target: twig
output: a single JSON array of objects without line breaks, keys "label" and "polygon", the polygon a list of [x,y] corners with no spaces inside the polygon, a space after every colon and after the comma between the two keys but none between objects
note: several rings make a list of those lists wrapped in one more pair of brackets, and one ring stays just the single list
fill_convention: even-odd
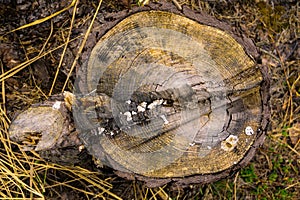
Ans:
[{"label": "twig", "polygon": [[53,33],[53,23],[51,20],[50,27],[50,29],[51,27],[50,32],[48,37],[43,45],[43,46],[38,55],[41,55],[49,41]]},{"label": "twig", "polygon": [[15,32],[15,31],[30,27],[44,22],[52,18],[69,9],[74,6],[77,0],[73,0],[69,6],[51,15],[44,18],[40,19],[28,24],[22,26],[13,30],[8,32],[7,34],[10,33]]},{"label": "twig", "polygon": [[[65,45],[65,43],[61,45],[60,45],[49,51],[33,58],[22,63],[16,66],[2,74],[0,74],[0,82],[1,82],[11,77],[20,71],[24,69],[31,64],[43,57],[61,48]],[[78,36],[70,41],[70,42],[77,39],[82,36]]]},{"label": "twig", "polygon": [[288,144],[283,142],[280,140],[276,138],[271,136],[271,138],[275,141],[285,145],[292,151],[295,153],[299,156],[300,156],[300,153],[295,149]]},{"label": "twig", "polygon": [[234,180],[234,200],[237,200],[237,181],[239,174],[239,172],[237,172]]},{"label": "twig", "polygon": [[172,0],[172,1],[175,5],[177,8],[177,9],[181,11],[182,9],[182,7],[177,0]]}]

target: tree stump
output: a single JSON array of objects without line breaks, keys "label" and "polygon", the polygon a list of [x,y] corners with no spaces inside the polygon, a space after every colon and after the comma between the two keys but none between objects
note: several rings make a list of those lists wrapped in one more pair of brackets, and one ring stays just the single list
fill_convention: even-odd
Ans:
[{"label": "tree stump", "polygon": [[229,175],[249,162],[253,156],[256,148],[263,143],[265,131],[268,123],[267,94],[268,85],[267,76],[255,60],[259,54],[251,41],[243,37],[235,36],[227,25],[203,14],[193,15],[192,11],[184,9],[183,13],[166,11],[163,6],[157,11],[157,5],[151,5],[143,10],[133,10],[131,14],[109,29],[102,31],[104,33],[91,52],[88,59],[78,71],[72,109],[75,122],[79,137],[90,154],[103,164],[116,170],[117,174],[126,178],[146,181],[149,186],[158,186],[172,181],[181,186],[193,183],[208,183]]}]

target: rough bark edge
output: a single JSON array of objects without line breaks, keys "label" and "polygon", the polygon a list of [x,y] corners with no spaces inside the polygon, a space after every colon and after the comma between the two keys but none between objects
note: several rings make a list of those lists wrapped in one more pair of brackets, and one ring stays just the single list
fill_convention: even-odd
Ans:
[{"label": "rough bark edge", "polygon": [[[247,55],[251,57],[253,60],[258,61],[260,55],[252,40],[246,37],[242,32],[235,28],[225,21],[221,21],[206,13],[202,11],[198,11],[192,10],[187,6],[183,6],[182,11],[178,10],[174,4],[167,2],[164,1],[160,2],[151,3],[145,6],[139,7],[133,7],[129,10],[125,10],[111,13],[105,12],[99,14],[99,18],[101,22],[96,22],[100,25],[92,30],[88,40],[93,41],[85,46],[85,50],[82,54],[81,59],[82,64],[80,68],[77,69],[77,74],[86,74],[86,71],[88,63],[88,59],[93,48],[96,44],[99,39],[117,24],[124,19],[129,16],[136,13],[144,11],[156,10],[161,11],[165,11],[180,15],[186,17],[199,23],[217,28],[227,33],[235,39],[243,48]],[[88,80],[81,79],[84,84]],[[83,88],[80,85],[79,88]],[[84,90],[80,92],[85,92]]]},{"label": "rough bark edge", "polygon": [[104,19],[111,20],[102,25],[98,36],[97,41],[109,30],[118,23],[122,20],[131,15],[139,12],[146,11],[155,10],[171,12],[188,18],[193,20],[199,23],[217,28],[224,31],[229,34],[240,44],[244,47],[244,49],[248,55],[255,59],[259,58],[259,53],[252,40],[248,38],[238,29],[233,27],[225,21],[221,21],[206,13],[202,11],[198,11],[192,10],[187,6],[184,5],[182,11],[178,10],[172,3],[166,2],[157,2],[155,3],[151,3],[148,5],[141,7],[134,7],[130,10],[125,10],[115,13],[104,13]]},{"label": "rough bark edge", "polygon": [[[170,12],[184,16],[198,22],[198,23],[211,26],[219,29],[231,35],[237,42],[243,46],[244,50],[247,54],[249,56],[257,62],[255,63],[260,63],[260,53],[250,38],[248,38],[237,29],[233,28],[226,22],[218,20],[204,12],[196,11],[192,10],[185,5],[180,12],[172,3],[164,2],[159,2],[155,3],[150,3],[149,5],[141,7],[134,7],[130,10],[125,10],[115,13],[100,13],[104,16],[105,22],[97,28],[92,36],[95,41],[95,44],[88,46],[82,56],[83,65],[79,70],[84,73],[87,68],[87,64],[91,51],[98,40],[108,31],[118,23],[127,17],[138,12],[154,10],[165,11]],[[114,172],[119,176],[131,180],[137,180],[144,181],[147,187],[158,187],[168,183],[170,183],[175,187],[186,187],[191,184],[205,184],[213,182],[232,175],[240,169],[248,164],[254,156],[257,149],[263,144],[269,123],[270,113],[268,102],[270,97],[269,92],[270,84],[270,80],[267,67],[260,65],[259,67],[264,79],[261,84],[262,107],[262,115],[260,132],[258,134],[253,144],[240,162],[230,168],[217,173],[209,174],[203,174],[195,175],[179,178],[153,178],[131,173],[116,171]]]}]

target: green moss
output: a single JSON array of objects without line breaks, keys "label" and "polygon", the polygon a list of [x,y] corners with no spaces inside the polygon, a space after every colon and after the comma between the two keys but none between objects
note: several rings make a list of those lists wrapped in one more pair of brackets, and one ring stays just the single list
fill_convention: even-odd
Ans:
[{"label": "green moss", "polygon": [[288,199],[292,199],[293,196],[292,193],[288,192],[288,190],[284,189],[279,189],[278,192],[275,193],[275,198],[276,200],[279,199],[277,200]]},{"label": "green moss", "polygon": [[244,180],[245,182],[252,183],[257,181],[257,175],[255,174],[254,165],[252,164],[247,167],[241,170],[241,176]]},{"label": "green moss", "polygon": [[273,168],[273,170],[281,169],[281,163],[283,163],[283,159],[281,155],[280,155],[276,157],[272,160]]},{"label": "green moss", "polygon": [[272,172],[269,176],[269,181],[271,182],[275,182],[277,180],[278,176],[279,175],[275,172]]},{"label": "green moss", "polygon": [[288,128],[291,126],[284,126],[282,129],[282,136],[287,137],[288,137]]},{"label": "green moss", "polygon": [[233,195],[233,189],[234,185],[233,182],[229,182],[226,180],[222,180],[212,184],[213,188],[213,195],[216,197],[220,197],[219,191],[222,191],[222,196],[225,196],[227,200],[228,199],[232,199]]}]

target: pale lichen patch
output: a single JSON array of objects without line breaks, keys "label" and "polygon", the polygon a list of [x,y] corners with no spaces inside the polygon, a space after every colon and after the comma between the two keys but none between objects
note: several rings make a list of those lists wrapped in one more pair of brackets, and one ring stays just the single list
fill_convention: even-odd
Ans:
[{"label": "pale lichen patch", "polygon": [[225,151],[231,151],[237,146],[238,138],[238,137],[234,135],[230,135],[227,139],[226,137],[226,140],[221,142],[221,149],[223,149]]}]

